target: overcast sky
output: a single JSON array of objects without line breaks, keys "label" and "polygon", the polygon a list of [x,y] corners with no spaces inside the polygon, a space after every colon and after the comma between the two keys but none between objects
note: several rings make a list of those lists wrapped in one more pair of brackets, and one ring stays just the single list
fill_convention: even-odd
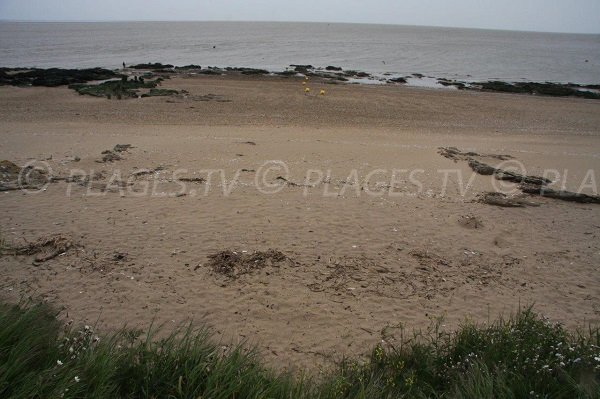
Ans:
[{"label": "overcast sky", "polygon": [[113,21],[118,20],[231,20],[286,21],[351,22],[464,27],[517,30],[587,33],[600,33],[600,0],[359,0],[308,0],[296,1],[274,0],[0,0],[0,19],[5,20]]}]

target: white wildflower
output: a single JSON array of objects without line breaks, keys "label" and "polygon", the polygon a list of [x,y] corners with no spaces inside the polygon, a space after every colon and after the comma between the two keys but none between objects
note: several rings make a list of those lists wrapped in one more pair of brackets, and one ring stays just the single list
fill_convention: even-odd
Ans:
[{"label": "white wildflower", "polygon": [[62,366],[63,364],[63,362],[59,360],[56,361],[58,362],[56,362],[58,366]]},{"label": "white wildflower", "polygon": [[80,382],[80,379],[77,375],[76,377],[75,375],[74,380],[76,383]]}]

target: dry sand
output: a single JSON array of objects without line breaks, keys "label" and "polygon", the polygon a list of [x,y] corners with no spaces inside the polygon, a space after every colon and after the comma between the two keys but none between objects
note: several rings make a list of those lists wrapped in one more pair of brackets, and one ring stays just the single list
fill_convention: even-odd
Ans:
[{"label": "dry sand", "polygon": [[[55,176],[68,176],[72,168],[105,174],[87,187],[59,181],[38,194],[0,193],[1,237],[18,244],[59,233],[76,243],[64,254],[34,267],[31,256],[0,257],[0,296],[13,302],[24,296],[41,297],[65,311],[61,315],[79,322],[96,323],[103,331],[123,326],[146,327],[152,320],[174,324],[191,318],[209,323],[225,341],[246,339],[258,346],[267,359],[278,366],[309,368],[346,355],[362,354],[380,340],[383,327],[402,324],[409,329],[425,328],[440,316],[449,330],[468,318],[482,322],[531,304],[544,315],[573,327],[600,322],[600,206],[533,198],[540,207],[502,208],[473,202],[479,193],[496,188],[492,177],[474,175],[465,162],[456,163],[437,154],[438,146],[451,146],[483,153],[510,154],[534,175],[551,168],[560,171],[567,189],[577,190],[591,169],[596,185],[600,176],[600,101],[421,89],[393,86],[324,85],[309,81],[314,94],[305,96],[298,79],[242,77],[172,78],[163,87],[189,90],[189,98],[153,98],[117,101],[80,96],[66,88],[0,88],[0,158],[24,165],[32,159],[46,159]],[[232,280],[211,270],[208,256],[229,249],[245,256],[270,249],[281,251],[288,259],[266,262],[264,266]],[[288,183],[276,194],[262,194],[254,182],[265,161],[282,160],[289,168]],[[183,189],[172,174],[179,169],[188,169],[178,176],[208,177],[202,170],[224,170],[227,196],[218,171],[209,182],[185,182],[186,196],[162,195]],[[164,170],[137,177],[133,186],[97,194],[113,176],[125,182],[136,169],[160,167]],[[309,169],[331,170],[330,184],[302,187]],[[127,142],[135,147],[121,153],[123,160],[98,164],[102,151]],[[473,185],[461,194],[457,172],[452,172],[445,190],[442,170],[458,170]],[[392,182],[392,169],[418,170],[412,182],[407,173]],[[391,182],[396,195],[369,196],[368,190],[387,189]],[[285,183],[276,178],[284,172],[272,171],[263,177],[266,183]],[[157,184],[154,195],[139,193],[145,184]],[[361,191],[366,174],[383,168]],[[360,184],[348,185],[355,169]],[[322,87],[328,91],[324,98],[315,94]],[[238,182],[230,184],[240,169]],[[495,165],[502,161],[482,159]]]}]

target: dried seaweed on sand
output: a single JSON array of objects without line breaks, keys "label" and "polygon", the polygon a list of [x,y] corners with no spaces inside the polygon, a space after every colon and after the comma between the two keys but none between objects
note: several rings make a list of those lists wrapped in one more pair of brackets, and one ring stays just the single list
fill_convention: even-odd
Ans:
[{"label": "dried seaweed on sand", "polygon": [[229,250],[222,251],[212,255],[208,256],[209,260],[208,265],[213,272],[227,277],[231,279],[236,279],[243,275],[252,273],[253,271],[262,269],[267,266],[273,266],[278,267],[280,263],[285,261],[289,258],[280,251],[270,249],[266,251],[258,251],[251,253],[242,253]]},{"label": "dried seaweed on sand", "polygon": [[7,246],[2,249],[2,254],[10,254],[20,256],[30,256],[35,255],[33,262],[35,266],[55,258],[60,255],[66,252],[75,246],[72,240],[68,237],[60,234],[40,238],[33,242],[29,242],[23,245],[17,246]]}]

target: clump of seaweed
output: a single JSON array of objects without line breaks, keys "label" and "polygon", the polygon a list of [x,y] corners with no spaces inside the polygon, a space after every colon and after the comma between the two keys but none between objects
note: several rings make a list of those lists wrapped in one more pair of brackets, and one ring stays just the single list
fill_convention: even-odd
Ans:
[{"label": "clump of seaweed", "polygon": [[26,243],[22,245],[10,245],[3,240],[0,244],[0,252],[2,255],[25,256],[31,256],[35,255],[33,262],[35,266],[55,258],[60,255],[66,252],[75,246],[72,240],[67,236],[60,234],[56,234],[46,237],[42,237],[35,241]]},{"label": "clump of seaweed", "polygon": [[253,253],[242,253],[229,250],[222,251],[212,255],[208,256],[209,260],[208,265],[212,271],[231,279],[236,279],[243,275],[252,273],[253,271],[262,269],[267,266],[273,266],[278,267],[280,263],[285,261],[289,258],[280,251],[270,249],[266,251],[257,251]]}]

